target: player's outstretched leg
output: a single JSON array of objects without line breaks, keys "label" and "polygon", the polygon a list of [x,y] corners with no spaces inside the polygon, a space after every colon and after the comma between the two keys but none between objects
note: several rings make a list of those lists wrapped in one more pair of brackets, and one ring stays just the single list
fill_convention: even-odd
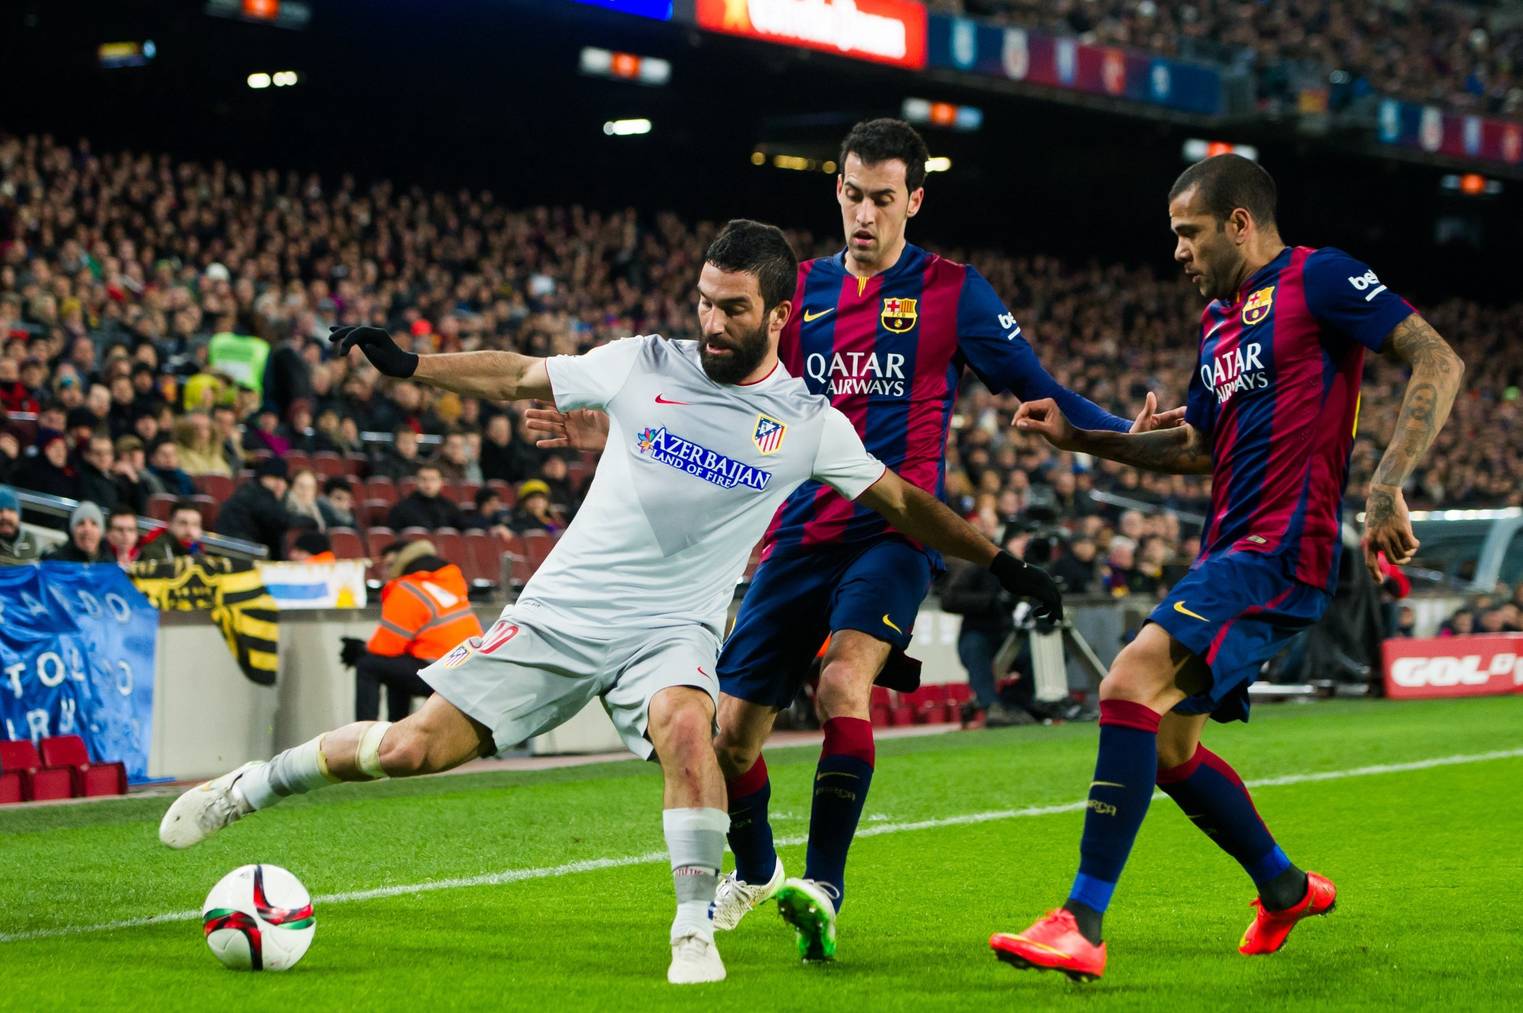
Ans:
[{"label": "player's outstretched leg", "polygon": [[1302,871],[1289,860],[1260,817],[1245,785],[1231,765],[1198,742],[1206,716],[1167,714],[1160,723],[1158,787],[1171,797],[1196,826],[1243,867],[1258,889],[1256,918],[1243,935],[1238,948],[1246,955],[1268,954],[1280,950],[1294,925],[1302,918],[1329,913],[1334,904],[1337,889],[1323,876]]},{"label": "player's outstretched leg", "polygon": [[443,771],[495,750],[489,732],[436,693],[416,712],[400,722],[355,722],[280,753],[267,761],[254,761],[185,792],[167,811],[160,825],[160,840],[171,848],[184,849],[196,844],[253,811],[270,807],[289,795],[303,793],[341,781],[365,781],[388,777],[404,777]]},{"label": "player's outstretched leg", "polygon": [[1101,687],[1099,750],[1083,827],[1080,867],[1067,901],[1019,934],[995,933],[989,943],[999,958],[1017,967],[1062,971],[1075,980],[1091,980],[1103,974],[1107,955],[1101,932],[1103,916],[1147,810],[1154,787],[1158,749],[1157,739],[1160,717],[1186,696],[1176,685],[1176,677],[1194,658],[1157,625],[1146,625],[1117,658]]},{"label": "player's outstretched leg", "polygon": [[771,788],[766,763],[760,750],[771,729],[776,709],[722,694],[720,702],[720,728],[714,744],[726,788],[730,825],[728,841],[735,858],[735,869],[722,879],[717,889],[713,922],[716,929],[728,931],[735,928],[748,912],[773,897],[784,882],[783,865],[776,852],[768,816]]},{"label": "player's outstretched leg", "polygon": [[836,949],[836,920],[844,898],[846,858],[861,817],[874,772],[875,746],[871,723],[867,721],[872,683],[890,655],[890,644],[855,630],[834,631],[822,668],[817,698],[824,717],[824,741],[816,772],[804,878],[787,880],[776,896],[782,916],[795,929],[799,956],[806,961],[833,960]]},{"label": "player's outstretched leg", "polygon": [[671,959],[667,977],[672,984],[692,984],[724,980],[726,971],[715,944],[711,913],[730,819],[724,810],[724,784],[713,748],[714,703],[705,691],[685,686],[672,686],[658,692],[649,703],[648,730],[664,773],[663,824],[670,857],[678,907],[670,929]]}]

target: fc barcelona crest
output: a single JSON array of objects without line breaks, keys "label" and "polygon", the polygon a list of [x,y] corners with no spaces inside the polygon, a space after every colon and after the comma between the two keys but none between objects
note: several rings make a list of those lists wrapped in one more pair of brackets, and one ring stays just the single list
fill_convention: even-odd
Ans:
[{"label": "fc barcelona crest", "polygon": [[758,415],[752,439],[761,454],[768,455],[777,452],[780,448],[786,433],[787,425],[764,415]]},{"label": "fc barcelona crest", "polygon": [[1251,326],[1259,323],[1265,319],[1271,310],[1273,301],[1274,286],[1269,286],[1256,291],[1249,296],[1243,307],[1242,314],[1242,320],[1245,325]]},{"label": "fc barcelona crest", "polygon": [[881,323],[884,328],[893,333],[906,333],[914,327],[917,321],[917,298],[884,298],[882,302]]}]

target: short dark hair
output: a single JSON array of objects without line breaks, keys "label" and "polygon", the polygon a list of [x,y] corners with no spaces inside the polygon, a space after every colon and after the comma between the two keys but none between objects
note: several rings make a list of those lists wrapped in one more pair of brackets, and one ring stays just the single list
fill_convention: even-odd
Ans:
[{"label": "short dark hair", "polygon": [[1207,211],[1221,224],[1238,208],[1246,210],[1260,226],[1274,227],[1276,222],[1277,188],[1270,174],[1259,164],[1240,155],[1228,153],[1210,157],[1192,164],[1177,178],[1169,192],[1170,203],[1192,186],[1198,186],[1200,197]]},{"label": "short dark hair", "polygon": [[728,222],[705,251],[705,261],[726,272],[742,272],[756,275],[765,310],[793,297],[797,282],[798,260],[784,233],[775,226],[746,219],[736,219]]},{"label": "short dark hair", "polygon": [[136,523],[136,514],[134,510],[130,505],[124,503],[120,503],[112,508],[108,516],[108,525],[110,520],[120,516],[125,516],[131,518]]},{"label": "short dark hair", "polygon": [[479,510],[486,502],[495,497],[500,498],[500,493],[496,490],[488,486],[484,486],[478,490],[474,497],[476,506]]},{"label": "short dark hair", "polygon": [[926,176],[926,163],[929,158],[928,148],[919,133],[905,121],[891,118],[879,118],[856,123],[841,144],[839,163],[843,171],[848,155],[855,153],[861,161],[869,165],[891,160],[901,160],[906,166],[906,189],[911,193],[923,186]]},{"label": "short dark hair", "polygon": [[173,505],[170,512],[171,518],[175,514],[184,511],[192,511],[201,517],[201,506],[193,500],[183,498],[176,501]]},{"label": "short dark hair", "polygon": [[353,494],[353,489],[348,480],[342,477],[335,476],[330,478],[323,484],[323,495],[330,495],[336,491],[344,491]]}]

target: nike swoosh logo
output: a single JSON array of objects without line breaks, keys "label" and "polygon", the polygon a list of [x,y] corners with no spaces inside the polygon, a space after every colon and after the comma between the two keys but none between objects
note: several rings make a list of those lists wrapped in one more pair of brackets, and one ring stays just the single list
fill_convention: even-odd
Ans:
[{"label": "nike swoosh logo", "polygon": [[1108,787],[1125,788],[1125,785],[1117,782],[1101,781],[1091,781],[1090,787]]},{"label": "nike swoosh logo", "polygon": [[896,632],[902,635],[903,631],[892,621],[886,612],[882,617],[882,622]]},{"label": "nike swoosh logo", "polygon": [[1193,618],[1203,622],[1211,622],[1207,618],[1187,608],[1183,601],[1176,601],[1173,607],[1176,612]]},{"label": "nike swoosh logo", "polygon": [[688,405],[691,403],[667,399],[662,394],[657,394],[655,397],[655,403],[665,405]]},{"label": "nike swoosh logo", "polygon": [[829,307],[829,308],[817,311],[811,311],[806,309],[803,315],[803,322],[811,322],[835,311],[836,307]]},{"label": "nike swoosh logo", "polygon": [[698,673],[706,678],[712,678],[709,674],[704,671],[701,666],[697,666]]}]

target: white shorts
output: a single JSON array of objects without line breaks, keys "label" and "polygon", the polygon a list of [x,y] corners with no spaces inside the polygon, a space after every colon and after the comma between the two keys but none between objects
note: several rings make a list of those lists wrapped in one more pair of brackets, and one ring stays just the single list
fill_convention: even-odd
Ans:
[{"label": "white shorts", "polygon": [[456,708],[490,729],[498,750],[506,749],[565,723],[598,697],[627,747],[640,758],[650,759],[655,749],[647,737],[649,701],[664,688],[679,686],[698,688],[709,694],[717,709],[718,685],[715,673],[720,644],[712,632],[698,624],[627,633],[611,629],[605,636],[555,627],[542,615],[527,616],[511,608],[479,638],[470,638],[418,674]]}]

